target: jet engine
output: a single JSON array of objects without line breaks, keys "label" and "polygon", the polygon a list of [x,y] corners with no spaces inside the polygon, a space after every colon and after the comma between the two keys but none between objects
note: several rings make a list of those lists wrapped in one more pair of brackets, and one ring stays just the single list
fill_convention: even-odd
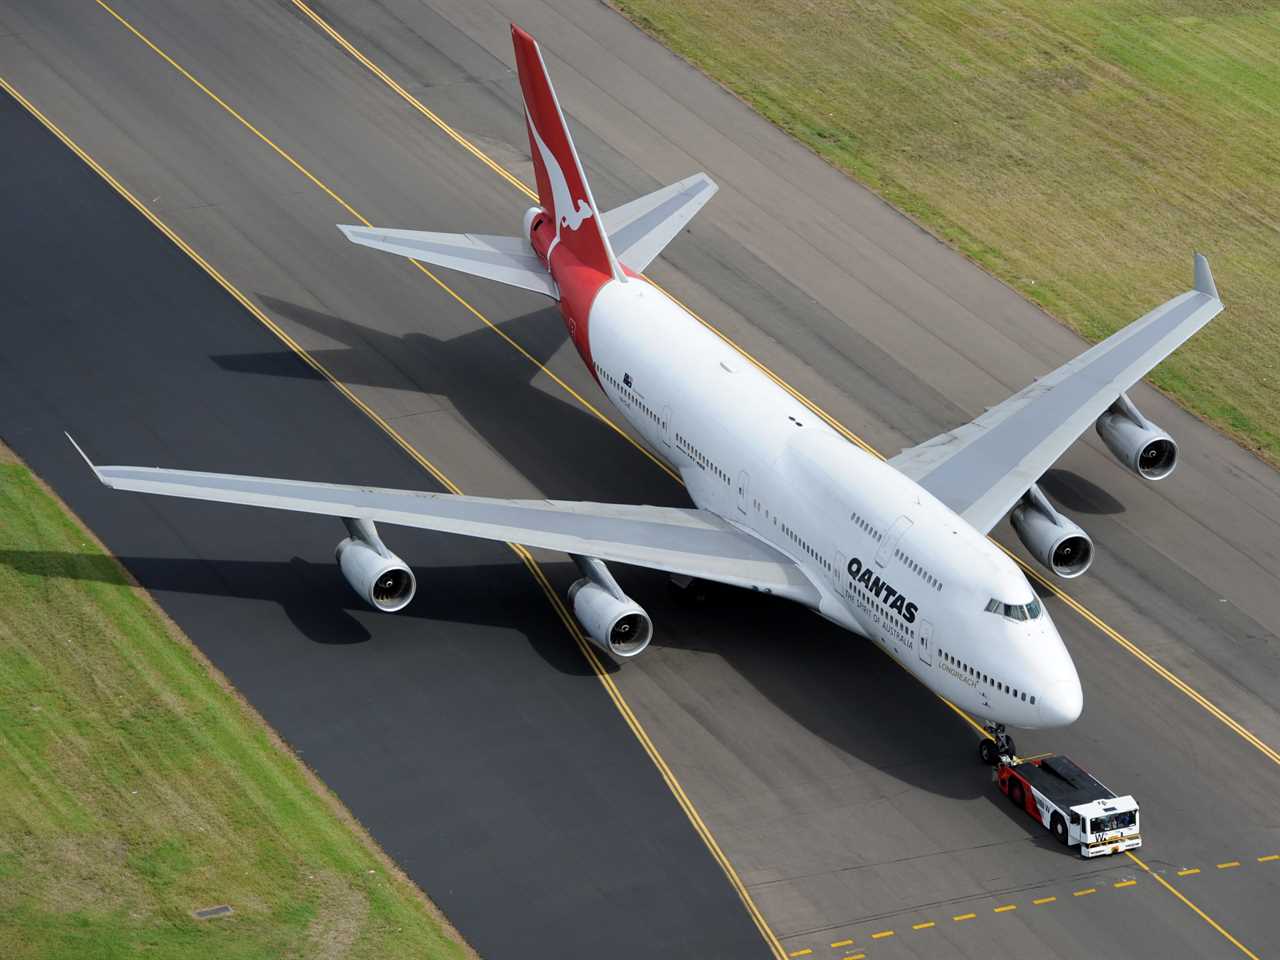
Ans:
[{"label": "jet engine", "polygon": [[1167,433],[1144,417],[1123,393],[1095,423],[1096,432],[1119,462],[1137,475],[1148,480],[1160,480],[1173,472],[1177,461],[1177,444]]},{"label": "jet engine", "polygon": [[335,551],[335,557],[345,578],[355,592],[376,609],[390,613],[397,612],[409,604],[416,592],[416,579],[406,564],[382,543],[372,521],[343,518],[350,535],[338,544]]},{"label": "jet engine", "polygon": [[593,644],[617,657],[628,658],[636,656],[648,646],[653,634],[652,621],[644,610],[623,592],[603,562],[596,558],[573,556],[584,576],[570,587],[568,595],[576,617]]},{"label": "jet engine", "polygon": [[1037,485],[1033,485],[1013,509],[1010,516],[1013,527],[1024,544],[1037,560],[1058,576],[1067,579],[1079,576],[1087,570],[1092,562],[1094,551],[1091,539],[1078,525],[1060,514],[1054,509]]}]

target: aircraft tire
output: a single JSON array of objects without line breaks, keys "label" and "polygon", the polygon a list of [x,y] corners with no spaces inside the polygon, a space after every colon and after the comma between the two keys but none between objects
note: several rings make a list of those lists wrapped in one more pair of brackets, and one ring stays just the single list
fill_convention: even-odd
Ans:
[{"label": "aircraft tire", "polygon": [[987,766],[995,766],[998,760],[998,754],[997,754],[994,741],[989,738],[984,737],[979,743],[978,751],[981,762]]}]

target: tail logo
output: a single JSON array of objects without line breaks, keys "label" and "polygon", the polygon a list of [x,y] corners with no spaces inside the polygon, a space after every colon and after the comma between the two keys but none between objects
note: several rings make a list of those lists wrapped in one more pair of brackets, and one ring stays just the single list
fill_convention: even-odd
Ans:
[{"label": "tail logo", "polygon": [[550,182],[556,218],[556,238],[548,248],[547,253],[548,262],[555,247],[560,241],[562,228],[576,231],[584,221],[592,217],[594,212],[585,199],[579,198],[575,202],[562,169],[555,157],[543,141],[526,107],[526,117],[533,140],[536,145]]}]

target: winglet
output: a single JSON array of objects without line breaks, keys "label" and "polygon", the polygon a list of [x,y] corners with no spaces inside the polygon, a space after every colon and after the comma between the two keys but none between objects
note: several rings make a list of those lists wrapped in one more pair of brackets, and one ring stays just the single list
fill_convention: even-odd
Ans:
[{"label": "winglet", "polygon": [[1220,298],[1207,260],[1202,254],[1196,253],[1194,257],[1194,284],[1197,291],[1220,301]]},{"label": "winglet", "polygon": [[96,466],[87,456],[79,445],[69,433],[64,430],[64,434],[73,447],[93,472],[96,478],[101,482],[105,483],[101,474]]}]

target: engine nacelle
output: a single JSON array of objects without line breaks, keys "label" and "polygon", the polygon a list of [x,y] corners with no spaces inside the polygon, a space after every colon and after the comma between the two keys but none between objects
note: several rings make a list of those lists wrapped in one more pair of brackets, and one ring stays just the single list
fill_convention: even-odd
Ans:
[{"label": "engine nacelle", "polygon": [[596,646],[618,657],[627,658],[636,656],[647,647],[652,637],[652,623],[646,612],[628,596],[618,600],[608,590],[583,577],[572,585],[569,592],[575,615],[591,640]]},{"label": "engine nacelle", "polygon": [[1057,512],[1037,486],[1033,485],[1011,512],[1010,520],[1020,539],[1037,560],[1061,578],[1068,579],[1082,575],[1091,565],[1094,553],[1092,541],[1079,526]]},{"label": "engine nacelle", "polygon": [[343,575],[354,591],[373,607],[381,611],[392,613],[401,610],[410,603],[416,592],[416,580],[411,570],[399,557],[387,549],[378,537],[371,521],[344,520],[353,535],[338,543],[335,552],[335,558]]},{"label": "engine nacelle", "polygon": [[620,658],[635,657],[647,647],[653,635],[652,621],[644,610],[622,591],[604,563],[596,558],[574,555],[573,559],[585,576],[571,585],[568,595],[576,617],[594,645]]},{"label": "engine nacelle", "polygon": [[1174,440],[1158,426],[1147,420],[1137,409],[1125,394],[1121,395],[1108,410],[1097,419],[1095,427],[1099,436],[1120,463],[1135,474],[1147,480],[1160,480],[1172,473],[1177,463],[1177,446]]}]

